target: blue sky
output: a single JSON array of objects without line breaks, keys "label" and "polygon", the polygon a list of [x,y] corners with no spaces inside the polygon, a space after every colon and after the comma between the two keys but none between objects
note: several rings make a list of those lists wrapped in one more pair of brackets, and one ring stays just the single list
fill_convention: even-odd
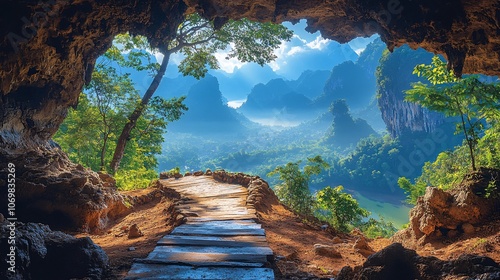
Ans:
[{"label": "blue sky", "polygon": [[[315,57],[317,58],[329,51],[329,45],[333,42],[330,40],[322,38],[319,32],[312,34],[306,31],[305,32],[306,20],[301,20],[300,22],[294,25],[288,22],[283,23],[285,26],[294,31],[294,37],[288,42],[283,42],[279,49],[276,50],[277,59],[269,64],[272,69],[279,74],[286,76],[288,75],[282,71],[287,68],[290,62],[298,59],[299,55],[303,61],[308,56]],[[218,59],[220,69],[228,73],[232,73],[237,68],[241,68],[244,64],[234,58],[232,59],[226,60],[227,52],[219,52],[215,55]],[[357,38],[348,43],[347,45],[358,54],[364,50],[367,44],[374,40],[378,35],[367,38]],[[182,59],[181,54],[173,54],[170,59],[172,66],[177,66]],[[161,59],[162,55],[157,53],[157,59]],[[296,74],[287,78],[295,78]],[[333,68],[334,64],[330,66]]]}]

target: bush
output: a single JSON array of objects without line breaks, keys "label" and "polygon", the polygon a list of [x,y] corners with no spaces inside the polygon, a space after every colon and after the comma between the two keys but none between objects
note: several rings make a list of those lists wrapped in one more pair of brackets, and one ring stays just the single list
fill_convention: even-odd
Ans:
[{"label": "bush", "polygon": [[352,228],[354,224],[359,224],[363,218],[369,216],[370,212],[360,207],[357,201],[349,194],[343,192],[343,187],[339,186],[334,189],[329,186],[317,192],[316,197],[318,209],[316,211],[318,218],[328,221],[341,231],[347,232]]},{"label": "bush", "polygon": [[118,189],[124,191],[129,190],[146,188],[150,185],[152,181],[158,178],[157,172],[153,170],[149,170],[143,167],[136,170],[119,170],[115,175],[115,177]]}]

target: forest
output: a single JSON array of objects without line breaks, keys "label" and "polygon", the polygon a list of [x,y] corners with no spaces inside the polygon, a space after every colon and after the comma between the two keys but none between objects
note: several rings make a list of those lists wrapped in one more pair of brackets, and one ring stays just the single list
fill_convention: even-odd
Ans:
[{"label": "forest", "polygon": [[[298,212],[327,222],[344,231],[359,227],[370,237],[389,236],[408,222],[409,207],[424,193],[427,186],[448,189],[459,183],[467,172],[482,167],[500,168],[499,84],[496,77],[469,75],[457,79],[442,57],[404,46],[389,52],[380,38],[374,36],[359,54],[346,45],[330,42],[324,53],[343,57],[325,69],[314,63],[304,64],[300,73],[288,74],[271,69],[267,64],[276,58],[273,51],[284,41],[297,40],[285,26],[258,24],[247,21],[236,21],[217,31],[208,22],[195,15],[186,21],[164,58],[160,60],[144,38],[124,34],[117,37],[112,48],[99,58],[90,83],[83,90],[77,107],[71,110],[53,140],[68,154],[71,160],[93,170],[113,174],[121,190],[145,188],[158,178],[160,172],[190,172],[207,169],[246,173],[260,176],[269,182],[283,203]],[[220,70],[214,53],[231,48],[227,57],[250,63],[230,73]],[[245,79],[250,71],[255,80]],[[258,47],[251,38],[260,38]]]}]

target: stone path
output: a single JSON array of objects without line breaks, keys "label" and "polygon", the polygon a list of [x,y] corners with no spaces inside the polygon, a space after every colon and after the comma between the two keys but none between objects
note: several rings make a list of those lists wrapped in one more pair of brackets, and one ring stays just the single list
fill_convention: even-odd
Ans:
[{"label": "stone path", "polygon": [[208,176],[189,176],[175,180],[163,180],[164,184],[182,194],[183,198],[178,207],[183,214],[188,217],[186,223],[176,228],[168,235],[159,240],[154,250],[144,259],[136,260],[125,279],[201,279],[273,280],[274,276],[272,269],[264,267],[273,254],[267,243],[264,230],[261,225],[256,223],[255,209],[246,205],[247,189],[241,186],[217,182]]}]

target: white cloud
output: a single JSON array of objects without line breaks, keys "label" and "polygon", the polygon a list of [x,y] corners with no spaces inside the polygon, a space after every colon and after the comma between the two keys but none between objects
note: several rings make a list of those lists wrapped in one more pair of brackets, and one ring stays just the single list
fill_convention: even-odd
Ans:
[{"label": "white cloud", "polygon": [[235,68],[240,68],[244,65],[247,63],[240,62],[237,58],[226,59],[229,52],[225,51],[221,51],[214,54],[218,61],[220,69],[228,73],[233,73]]},{"label": "white cloud", "polygon": [[301,38],[299,35],[295,34],[291,36],[293,37],[292,38],[298,39],[300,41],[304,44],[307,44],[308,43],[307,40]]},{"label": "white cloud", "polygon": [[304,47],[300,46],[293,46],[286,54],[286,55],[291,56],[292,56],[299,53],[304,52],[307,50]]},{"label": "white cloud", "polygon": [[311,41],[305,45],[311,49],[319,50],[323,50],[329,44],[331,40],[327,39],[325,39],[320,35],[318,35],[315,40]]},{"label": "white cloud", "polygon": [[164,55],[162,53],[158,52],[154,52],[153,55],[154,55],[157,62],[160,63],[163,61]]}]

